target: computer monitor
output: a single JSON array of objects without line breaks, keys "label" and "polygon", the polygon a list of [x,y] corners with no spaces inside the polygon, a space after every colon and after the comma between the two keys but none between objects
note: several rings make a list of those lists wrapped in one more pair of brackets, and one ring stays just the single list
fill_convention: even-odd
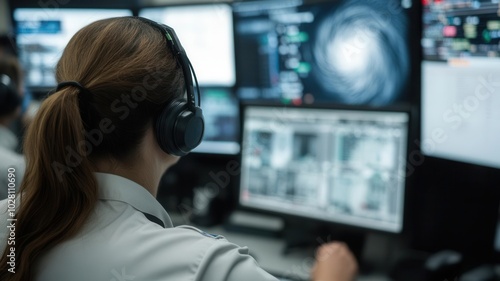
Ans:
[{"label": "computer monitor", "polygon": [[234,51],[232,12],[231,5],[220,3],[209,3],[211,4],[171,6],[143,8],[139,12],[139,16],[151,19],[171,26],[176,32],[195,70],[200,86],[221,86],[232,87],[235,82]]},{"label": "computer monitor", "polygon": [[194,68],[201,90],[201,106],[203,110],[206,125],[205,134],[202,142],[193,152],[197,153],[220,154],[234,155],[239,153],[240,148],[238,140],[239,132],[239,104],[234,92],[235,79],[233,25],[233,19],[231,6],[223,3],[209,4],[179,5],[175,6],[151,7],[139,9],[139,16],[151,19],[168,25],[174,28]]},{"label": "computer monitor", "polygon": [[85,26],[97,20],[111,17],[128,16],[132,16],[132,11],[127,9],[73,9],[59,8],[55,9],[37,8],[17,8],[13,12],[16,34],[16,41],[18,46],[20,59],[25,73],[25,82],[27,87],[34,91],[46,91],[56,86],[55,75],[55,67],[64,49],[71,38],[76,32]]},{"label": "computer monitor", "polygon": [[500,85],[499,71],[500,67],[500,23],[498,12],[500,7],[498,1],[444,1],[424,1],[422,44],[424,58],[422,62],[422,125],[421,133],[422,141],[422,150],[425,155],[478,165],[500,168],[500,150],[498,146],[500,139]]},{"label": "computer monitor", "polygon": [[240,152],[239,135],[239,103],[232,90],[224,87],[201,87],[201,103],[203,111],[205,123],[205,132],[203,140],[199,146],[192,151],[196,153],[236,155]]},{"label": "computer monitor", "polygon": [[360,104],[382,106],[399,103],[407,103],[410,99],[410,92],[408,88],[409,75],[411,71],[411,61],[409,41],[410,11],[413,6],[412,1],[392,0],[379,0],[365,1],[361,0],[315,1],[289,0],[291,1],[248,1],[234,4],[235,43],[237,76],[237,94],[241,99],[252,100],[273,100],[296,105],[317,103]]},{"label": "computer monitor", "polygon": [[256,105],[249,105],[242,108],[242,132],[241,175],[238,199],[240,207],[288,216],[298,217],[396,233],[402,232],[407,158],[409,115],[407,111],[360,109],[335,109],[300,107],[279,107]]}]

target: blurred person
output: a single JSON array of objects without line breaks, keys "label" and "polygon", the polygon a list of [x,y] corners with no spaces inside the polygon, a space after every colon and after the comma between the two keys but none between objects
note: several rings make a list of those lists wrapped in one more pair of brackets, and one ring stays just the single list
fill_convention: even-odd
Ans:
[{"label": "blurred person", "polygon": [[24,175],[25,165],[24,157],[17,152],[19,144],[19,140],[15,133],[11,130],[13,123],[18,120],[21,114],[21,109],[23,101],[22,90],[22,76],[21,69],[17,60],[14,56],[4,54],[0,56],[0,200],[7,198],[8,192],[8,169],[11,168],[15,169],[16,183],[20,184]]},{"label": "blurred person", "polygon": [[16,45],[16,41],[15,37],[8,34],[4,34],[0,35],[0,56],[7,55],[9,55],[17,57],[18,55],[18,51]]},{"label": "blurred person", "polygon": [[[39,105],[39,101],[35,100],[30,90],[27,88],[25,83],[18,83],[22,97],[21,115],[19,119],[14,122],[10,127],[18,132],[18,136],[22,136],[24,132],[25,127],[31,122],[33,117],[36,112]],[[0,35],[0,57],[5,57],[9,58],[12,57],[19,62],[15,62],[19,67],[19,71],[23,76],[19,76],[22,78],[20,82],[24,82],[24,76],[23,72],[20,66],[21,64],[19,61],[19,52],[16,46],[16,41],[15,37],[6,34],[4,35]]]},{"label": "blurred person", "polygon": [[[190,64],[174,32],[166,26],[139,17],[125,17],[100,20],[85,27],[76,33],[66,47],[56,67],[57,88],[42,103],[25,137],[24,150],[27,161],[26,174],[16,201],[0,201],[0,240],[4,248],[0,263],[0,281],[73,281],[146,280],[241,281],[276,280],[273,276],[264,271],[248,253],[248,249],[231,243],[220,236],[208,234],[190,226],[173,226],[169,216],[155,198],[161,176],[184,155],[198,145],[202,138],[204,128],[201,109],[194,93]],[[321,247],[313,274],[314,281],[352,281],[357,271],[356,261],[347,247],[340,243],[331,243]],[[8,221],[11,214],[15,214],[16,222]],[[15,238],[15,245],[10,245],[12,234]]]}]

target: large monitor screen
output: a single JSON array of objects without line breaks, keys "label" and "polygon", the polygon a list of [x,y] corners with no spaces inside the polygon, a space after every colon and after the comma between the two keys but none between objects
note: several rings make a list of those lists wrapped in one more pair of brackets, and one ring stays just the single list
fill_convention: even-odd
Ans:
[{"label": "large monitor screen", "polygon": [[409,115],[407,112],[327,109],[318,109],[302,107],[290,107],[246,106],[243,112],[243,136],[239,204],[244,207],[326,221],[391,232],[398,232],[402,231],[405,186]]},{"label": "large monitor screen", "polygon": [[424,59],[422,63],[422,150],[426,155],[491,167],[500,168],[500,74],[500,19],[499,15],[500,5],[498,0],[466,1],[424,1],[423,22],[423,36],[422,43]]},{"label": "large monitor screen", "polygon": [[144,8],[139,11],[139,16],[151,19],[171,26],[176,32],[195,70],[200,85],[205,86],[233,86],[235,82],[234,55],[233,25],[232,18],[232,10],[230,6],[226,4],[212,4],[197,5],[175,6]]},{"label": "large monitor screen", "polygon": [[34,90],[46,90],[55,87],[56,84],[54,71],[57,63],[64,49],[71,38],[76,32],[85,26],[97,20],[106,18],[122,16],[131,16],[133,11],[125,9],[68,9],[60,8],[56,9],[34,8],[17,8],[13,13],[16,29],[17,42],[20,53],[20,57],[25,73],[26,86]]},{"label": "large monitor screen", "polygon": [[235,40],[238,94],[240,98],[252,100],[270,99],[298,105],[320,102],[347,104],[367,104],[380,106],[398,103],[406,103],[409,99],[408,82],[411,65],[409,46],[409,14],[412,7],[412,1],[390,0],[360,0],[314,1],[292,0],[288,1],[259,1],[234,3]]}]

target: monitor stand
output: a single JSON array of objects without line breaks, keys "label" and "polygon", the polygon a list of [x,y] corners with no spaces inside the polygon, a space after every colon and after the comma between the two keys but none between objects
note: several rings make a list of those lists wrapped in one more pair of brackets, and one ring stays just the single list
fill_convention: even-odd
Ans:
[{"label": "monitor stand", "polygon": [[267,237],[281,237],[284,226],[284,221],[280,218],[275,216],[260,214],[238,210],[234,210],[226,220],[224,224],[224,228],[228,231],[237,232]]},{"label": "monitor stand", "polygon": [[283,233],[283,237],[285,241],[285,246],[282,254],[287,255],[296,250],[301,250],[305,248],[317,248],[326,243],[337,241],[346,243],[358,261],[361,261],[366,238],[366,233],[361,231],[357,231],[343,227],[337,227],[332,225],[296,219],[286,219]]},{"label": "monitor stand", "polygon": [[307,219],[293,218],[281,218],[269,215],[259,214],[238,210],[233,212],[225,222],[224,227],[227,231],[236,232],[261,236],[281,238],[285,241],[285,245],[282,251],[282,255],[288,255],[296,251],[300,252],[313,250],[326,243],[337,241],[346,243],[358,261],[363,261],[361,260],[366,238],[366,233],[362,231],[357,231],[345,227],[324,223],[315,222]]}]

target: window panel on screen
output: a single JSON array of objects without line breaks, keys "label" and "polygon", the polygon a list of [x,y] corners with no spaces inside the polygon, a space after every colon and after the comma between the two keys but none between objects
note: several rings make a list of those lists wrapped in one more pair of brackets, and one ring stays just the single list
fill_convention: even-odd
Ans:
[{"label": "window panel on screen", "polygon": [[409,12],[412,7],[412,1],[384,0],[365,1],[361,0],[319,1],[263,1],[235,3],[234,8],[236,58],[238,89],[239,98],[253,100],[268,99],[279,100],[296,104],[322,102],[350,104],[368,104],[380,106],[398,103],[406,103],[409,99],[408,82],[411,65],[409,46]]},{"label": "window panel on screen", "polygon": [[97,20],[106,18],[132,15],[131,10],[123,9],[69,9],[61,8],[55,9],[33,8],[19,8],[14,10],[13,15],[16,27],[16,39],[20,52],[20,59],[26,75],[25,80],[26,86],[33,89],[46,89],[55,87],[56,83],[54,74],[55,66],[68,42],[75,33],[85,26]]},{"label": "window panel on screen", "polygon": [[500,168],[500,109],[500,39],[499,1],[443,1],[424,1],[423,20],[423,34],[422,43],[424,58],[422,65],[422,150],[427,155],[496,168]]},{"label": "window panel on screen", "polygon": [[278,107],[249,105],[245,107],[243,113],[243,138],[239,200],[240,206],[271,212],[391,232],[400,232],[403,225],[404,196],[406,183],[406,164],[409,116],[408,112],[324,109],[301,107]]}]

